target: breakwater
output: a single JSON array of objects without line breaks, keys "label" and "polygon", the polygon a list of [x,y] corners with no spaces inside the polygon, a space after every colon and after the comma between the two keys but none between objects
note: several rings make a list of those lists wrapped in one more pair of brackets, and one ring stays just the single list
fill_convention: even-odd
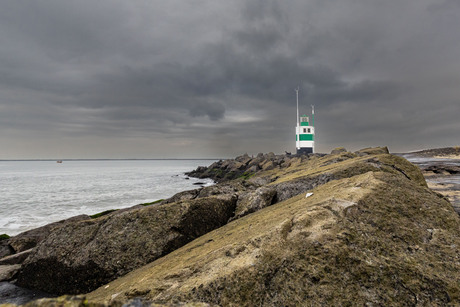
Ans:
[{"label": "breakwater", "polygon": [[[387,148],[368,148],[353,153],[340,148],[327,155],[288,156],[262,155],[254,168],[256,157],[239,157],[231,161],[221,161],[211,167],[198,168],[198,173],[238,170],[243,172],[234,178],[227,178],[212,186],[182,192],[159,203],[123,211],[110,212],[97,218],[71,221],[53,227],[50,232],[28,249],[29,253],[14,276],[18,284],[58,294],[82,294],[90,302],[106,305],[114,305],[134,300],[164,304],[182,304],[263,306],[306,304],[343,305],[442,305],[458,303],[460,295],[459,276],[450,273],[459,270],[460,222],[459,216],[445,198],[429,189],[420,170],[403,158],[389,154]],[[43,276],[51,281],[45,284],[38,282],[36,276]],[[6,241],[12,246],[19,237]],[[272,161],[270,168],[263,166]]]}]

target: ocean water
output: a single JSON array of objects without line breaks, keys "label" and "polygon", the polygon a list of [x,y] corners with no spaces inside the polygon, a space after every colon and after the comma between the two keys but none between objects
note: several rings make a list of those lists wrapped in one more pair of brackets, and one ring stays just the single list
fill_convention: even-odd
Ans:
[{"label": "ocean water", "polygon": [[[432,165],[440,164],[441,165],[445,165],[460,166],[460,159],[441,158],[425,157],[419,157],[411,154],[401,155],[409,161],[422,168]],[[460,175],[456,174],[458,175],[440,176],[432,178],[426,180],[431,181],[438,183],[451,184],[460,185]]]},{"label": "ocean water", "polygon": [[214,184],[211,180],[189,178],[183,173],[192,170],[199,166],[207,166],[215,161],[212,160],[92,160],[90,161],[65,161],[61,164],[54,161],[0,161],[0,234],[5,233],[11,236],[53,222],[81,214],[86,214],[90,215],[111,209],[119,209],[170,197],[178,192],[197,188],[201,186]]}]

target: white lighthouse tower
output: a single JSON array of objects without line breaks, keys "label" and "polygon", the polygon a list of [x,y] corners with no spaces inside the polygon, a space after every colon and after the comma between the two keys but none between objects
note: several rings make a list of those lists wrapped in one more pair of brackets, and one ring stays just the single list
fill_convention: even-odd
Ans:
[{"label": "white lighthouse tower", "polygon": [[314,120],[314,106],[312,105],[311,123],[308,116],[306,115],[299,116],[298,96],[299,88],[296,88],[297,112],[296,140],[296,154],[301,154],[314,153],[314,141],[315,137]]}]

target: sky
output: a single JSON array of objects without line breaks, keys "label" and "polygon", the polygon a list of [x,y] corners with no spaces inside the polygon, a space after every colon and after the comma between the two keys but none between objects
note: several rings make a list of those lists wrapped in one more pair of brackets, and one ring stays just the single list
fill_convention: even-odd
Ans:
[{"label": "sky", "polygon": [[273,152],[277,154],[295,151],[296,98],[294,89],[299,86],[300,114],[307,113],[315,106],[316,152],[326,152],[343,145],[350,151],[373,146],[387,146],[392,153],[460,145],[460,0],[292,0],[284,1],[262,0],[181,0],[67,0],[3,0],[0,4],[0,159],[93,158],[227,158],[246,153]]}]

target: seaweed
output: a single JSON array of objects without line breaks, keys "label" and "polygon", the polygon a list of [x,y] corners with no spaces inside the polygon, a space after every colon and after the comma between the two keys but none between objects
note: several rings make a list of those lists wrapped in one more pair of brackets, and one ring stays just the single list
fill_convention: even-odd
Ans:
[{"label": "seaweed", "polygon": [[104,216],[113,212],[118,211],[118,209],[109,209],[111,210],[107,210],[93,215],[90,215],[90,218],[94,219],[99,218],[99,217]]}]

